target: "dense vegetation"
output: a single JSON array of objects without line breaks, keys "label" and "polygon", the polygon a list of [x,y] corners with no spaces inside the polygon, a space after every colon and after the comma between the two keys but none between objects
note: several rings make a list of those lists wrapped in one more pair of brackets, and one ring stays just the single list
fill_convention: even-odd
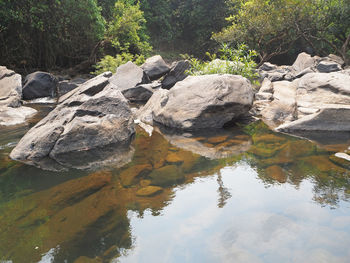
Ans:
[{"label": "dense vegetation", "polygon": [[97,63],[97,72],[108,68],[112,69],[128,60],[133,60],[140,63],[151,54],[152,48],[168,52],[188,53],[199,56],[207,51],[216,53],[220,47],[219,43],[226,43],[232,47],[236,47],[243,43],[257,52],[256,63],[262,63],[283,55],[283,63],[301,51],[322,55],[336,53],[349,63],[350,35],[350,0],[161,0],[45,0],[41,1],[27,0],[0,0],[0,64],[19,69],[40,69],[67,68],[85,62],[89,71]]}]

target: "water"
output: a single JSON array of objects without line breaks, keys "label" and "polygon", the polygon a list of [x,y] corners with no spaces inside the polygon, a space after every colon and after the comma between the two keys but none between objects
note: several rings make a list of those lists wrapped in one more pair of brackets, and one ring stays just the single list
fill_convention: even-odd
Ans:
[{"label": "water", "polygon": [[259,122],[247,126],[194,134],[184,133],[180,134],[156,128],[151,135],[139,127],[130,151],[130,162],[121,167],[117,160],[103,167],[87,170],[75,169],[63,172],[46,171],[10,160],[7,155],[27,130],[51,109],[41,104],[39,115],[33,118],[28,125],[0,129],[0,262],[232,262],[350,262],[350,165],[334,157],[334,153],[347,150],[350,140],[345,134],[338,138],[333,135],[317,136],[318,143],[270,131],[263,123]]}]

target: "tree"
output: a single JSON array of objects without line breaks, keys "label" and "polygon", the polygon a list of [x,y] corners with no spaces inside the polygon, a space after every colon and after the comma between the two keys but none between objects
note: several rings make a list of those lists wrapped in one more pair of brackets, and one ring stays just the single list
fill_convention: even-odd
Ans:
[{"label": "tree", "polygon": [[1,63],[15,67],[27,67],[48,69],[57,66],[68,66],[76,64],[88,58],[92,48],[103,36],[104,32],[104,22],[99,9],[95,0],[47,0],[43,1],[25,0],[19,0],[15,1],[7,0],[0,0],[0,50],[5,51],[0,54]]}]

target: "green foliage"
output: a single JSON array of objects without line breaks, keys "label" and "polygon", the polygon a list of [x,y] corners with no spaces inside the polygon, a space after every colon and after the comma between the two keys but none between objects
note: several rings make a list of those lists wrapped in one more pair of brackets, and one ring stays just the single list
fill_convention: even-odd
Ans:
[{"label": "green foliage", "polygon": [[118,53],[124,52],[128,52],[134,54],[143,54],[147,55],[152,49],[149,43],[149,38],[146,32],[145,25],[146,21],[143,15],[143,11],[140,10],[140,3],[135,4],[130,0],[118,0],[115,4],[113,12],[113,19],[108,23],[108,27],[106,33],[106,39],[110,41]]},{"label": "green foliage", "polygon": [[138,65],[142,65],[145,61],[145,57],[142,55],[135,55],[128,53],[123,53],[119,54],[114,57],[109,55],[106,56],[99,61],[95,67],[96,71],[91,73],[97,75],[107,71],[112,71],[110,72],[115,73],[117,68],[121,65],[125,64],[129,61],[133,61],[134,63]]},{"label": "green foliage", "polygon": [[257,56],[256,51],[248,49],[247,45],[242,44],[234,49],[230,48],[227,44],[223,44],[221,48],[217,54],[211,54],[207,52],[207,56],[209,57],[210,61],[202,61],[198,59],[184,55],[185,58],[189,59],[191,66],[187,73],[190,75],[196,75],[219,74],[226,74],[241,75],[253,81],[257,81],[258,75],[255,69],[257,65],[254,60]]},{"label": "green foliage", "polygon": [[232,43],[245,42],[252,48],[258,51],[261,64],[275,56],[285,54],[295,46],[297,42],[301,47],[310,46],[318,53],[322,55],[332,52],[339,54],[345,59],[350,46],[350,0],[281,0],[277,1],[255,0],[231,0],[229,1],[238,7],[227,19],[232,24],[218,33],[214,34],[214,39],[221,42]]},{"label": "green foliage", "polygon": [[12,0],[0,0],[0,50],[3,50],[0,55],[1,63],[7,65],[46,68],[52,67],[56,65],[73,65],[89,57],[91,50],[98,40],[102,39],[104,32],[104,20],[101,15],[100,9],[97,5],[96,0],[64,0],[58,1],[54,0],[46,1],[22,0],[10,1]]}]

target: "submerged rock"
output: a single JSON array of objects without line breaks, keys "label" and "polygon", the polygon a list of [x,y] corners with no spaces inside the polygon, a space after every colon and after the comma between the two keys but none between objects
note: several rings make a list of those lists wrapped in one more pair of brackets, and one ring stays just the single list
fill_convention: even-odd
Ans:
[{"label": "submerged rock", "polygon": [[250,82],[241,76],[231,75],[205,75],[203,76],[195,76],[189,77],[182,81],[177,83],[168,93],[163,92],[161,102],[155,101],[151,98],[150,103],[154,102],[156,106],[146,105],[145,110],[152,108],[153,121],[168,127],[191,130],[195,129],[212,128],[221,128],[225,124],[239,117],[248,112],[252,105],[253,99],[253,91]]},{"label": "submerged rock", "polygon": [[160,55],[156,55],[147,59],[145,62],[141,67],[145,72],[151,80],[156,80],[163,76],[170,71],[170,67],[168,66]]},{"label": "submerged rock", "polygon": [[[73,164],[80,161],[85,162],[84,158],[73,159],[71,155],[82,156],[93,156],[90,151],[105,152],[101,147],[105,147],[111,145],[117,150],[126,148],[127,153],[130,141],[135,131],[131,111],[126,100],[114,84],[109,83],[109,79],[110,73],[106,73],[88,81],[76,89],[60,98],[60,104],[42,120],[31,129],[21,140],[11,153],[10,158],[36,165],[40,167],[40,163],[56,162],[59,165],[65,167],[87,167],[84,165]],[[95,163],[88,160],[89,163]]]},{"label": "submerged rock", "polygon": [[27,75],[24,81],[23,90],[23,98],[24,100],[28,100],[45,97],[54,97],[57,95],[57,91],[58,79],[50,73],[37,71],[28,75]]},{"label": "submerged rock", "polygon": [[142,188],[137,191],[136,194],[137,196],[144,197],[151,197],[156,195],[162,192],[164,190],[160,187],[154,186],[149,186]]}]

